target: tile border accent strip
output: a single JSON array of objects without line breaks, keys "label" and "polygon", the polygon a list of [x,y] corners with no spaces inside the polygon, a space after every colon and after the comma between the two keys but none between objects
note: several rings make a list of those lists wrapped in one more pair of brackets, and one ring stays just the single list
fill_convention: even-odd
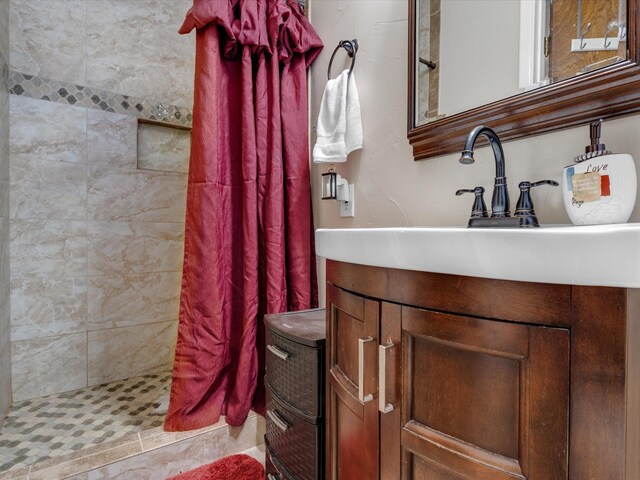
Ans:
[{"label": "tile border accent strip", "polygon": [[71,105],[128,115],[154,122],[191,128],[192,120],[192,111],[187,108],[166,104],[158,100],[145,99],[106,91],[90,87],[24,74],[10,69],[9,74],[9,85],[11,94]]}]

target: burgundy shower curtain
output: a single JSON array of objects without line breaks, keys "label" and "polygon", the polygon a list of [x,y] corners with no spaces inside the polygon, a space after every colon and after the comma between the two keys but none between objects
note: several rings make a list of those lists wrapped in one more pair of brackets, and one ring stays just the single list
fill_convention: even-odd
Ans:
[{"label": "burgundy shower curtain", "polygon": [[316,307],[317,295],[308,158],[307,111],[307,69],[322,49],[321,41],[294,0],[195,0],[179,32],[185,34],[196,28],[196,65],[191,158],[188,184],[184,263],[178,335],[169,407],[164,428],[169,431],[196,429],[216,422],[222,414],[230,425],[242,425],[251,407],[264,411],[262,314]]}]

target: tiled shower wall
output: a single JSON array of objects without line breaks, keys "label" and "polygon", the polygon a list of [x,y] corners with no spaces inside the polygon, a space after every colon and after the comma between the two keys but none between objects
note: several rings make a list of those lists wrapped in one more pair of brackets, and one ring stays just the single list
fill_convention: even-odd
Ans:
[{"label": "tiled shower wall", "polygon": [[[420,57],[427,59],[437,65],[440,63],[440,17],[441,13],[440,0],[424,0],[417,3],[419,16],[418,47]],[[438,117],[439,113],[439,68],[431,69],[419,62],[418,67],[418,103],[416,117],[416,124],[421,125]]]},{"label": "tiled shower wall", "polygon": [[[192,1],[188,0],[11,0],[11,78],[24,78],[25,87],[14,85],[10,98],[11,148],[10,192],[11,340],[13,398],[20,400],[168,369],[171,364],[175,340],[183,242],[188,132],[142,125],[139,130],[136,116],[143,111],[141,100],[134,109],[130,98],[147,99],[161,110],[170,105],[174,124],[180,115],[178,110],[191,108],[195,38],[175,33]],[[56,82],[69,83],[68,88],[41,95],[43,88]],[[71,99],[69,92],[100,91],[99,95]],[[153,140],[159,128],[161,140]]]},{"label": "tiled shower wall", "polygon": [[9,136],[9,104],[8,81],[9,29],[9,0],[0,0],[0,428],[7,413],[11,400],[10,342],[9,278]]}]

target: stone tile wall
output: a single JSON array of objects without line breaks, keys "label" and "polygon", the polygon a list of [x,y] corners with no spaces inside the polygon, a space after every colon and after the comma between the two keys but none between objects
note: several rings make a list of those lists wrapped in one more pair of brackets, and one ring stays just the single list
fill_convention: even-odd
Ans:
[{"label": "stone tile wall", "polygon": [[[176,34],[191,0],[11,0],[11,199],[11,343],[14,400],[20,400],[154,372],[170,369],[175,341],[182,260],[188,143],[173,141],[185,132],[161,126],[171,133],[164,139],[138,142],[138,118],[183,126],[190,125],[195,38]],[[151,164],[139,169],[139,146],[145,159],[151,158]],[[175,158],[179,167],[153,160]]]},{"label": "stone tile wall", "polygon": [[193,88],[194,35],[180,35],[176,33],[193,2],[189,0],[11,0],[11,70],[34,76],[87,86],[122,94],[147,98],[160,98],[171,104],[188,107],[192,104]]},{"label": "stone tile wall", "polygon": [[8,71],[9,37],[9,0],[0,0],[0,429],[8,411],[11,401],[10,338],[9,275],[9,94]]},{"label": "stone tile wall", "polygon": [[186,163],[182,152],[189,148],[190,142],[190,132],[188,131],[158,125],[154,125],[141,123],[138,127],[138,168],[142,169],[157,170],[188,173],[188,163]]},{"label": "stone tile wall", "polygon": [[[441,13],[440,0],[419,0],[418,5],[418,52],[419,56],[440,66],[440,17]],[[417,125],[422,125],[439,117],[439,76],[440,68],[432,69],[421,63],[417,63],[417,79],[418,83],[417,92],[418,96],[416,116],[415,121]]]}]

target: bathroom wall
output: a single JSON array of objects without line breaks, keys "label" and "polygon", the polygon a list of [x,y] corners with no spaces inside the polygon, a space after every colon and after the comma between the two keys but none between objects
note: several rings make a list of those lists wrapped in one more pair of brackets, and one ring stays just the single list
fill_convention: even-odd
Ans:
[{"label": "bathroom wall", "polygon": [[[488,148],[477,149],[475,165],[458,164],[459,154],[446,155],[414,163],[406,136],[407,92],[407,2],[403,0],[381,0],[373,2],[334,0],[317,0],[311,3],[311,21],[324,42],[325,48],[313,67],[311,75],[311,142],[323,89],[326,82],[326,66],[333,50],[340,39],[358,38],[360,45],[354,69],[361,103],[364,134],[364,149],[350,155],[347,163],[337,165],[337,171],[355,184],[355,218],[340,218],[336,201],[320,201],[320,174],[328,169],[324,166],[312,166],[313,198],[316,228],[380,227],[387,226],[429,226],[466,225],[473,199],[453,195],[458,188],[482,185],[490,192],[495,171],[492,153]],[[587,125],[503,144],[512,205],[516,202],[518,193],[517,184],[522,180],[561,179],[561,171],[589,142]],[[637,133],[640,129],[640,116],[635,115],[604,122],[602,133],[607,147],[617,152],[629,152],[640,162],[640,144]],[[531,191],[539,219],[545,224],[570,223],[564,207],[560,188],[543,187]],[[319,261],[319,281],[322,290],[324,279],[324,260]],[[640,206],[636,206],[630,221],[640,222]],[[482,77],[476,77],[479,87],[485,87]],[[334,71],[339,71],[338,64],[334,63]]]},{"label": "bathroom wall", "polygon": [[11,346],[14,401],[107,382],[170,368],[177,329],[177,314],[181,272],[189,135],[186,131],[138,123],[138,118],[186,128],[190,125],[194,60],[194,37],[176,34],[191,0],[11,0],[10,122],[11,182]]},{"label": "bathroom wall", "polygon": [[11,400],[10,340],[9,282],[9,156],[9,108],[8,75],[9,41],[9,0],[0,0],[0,428],[8,410]]}]

